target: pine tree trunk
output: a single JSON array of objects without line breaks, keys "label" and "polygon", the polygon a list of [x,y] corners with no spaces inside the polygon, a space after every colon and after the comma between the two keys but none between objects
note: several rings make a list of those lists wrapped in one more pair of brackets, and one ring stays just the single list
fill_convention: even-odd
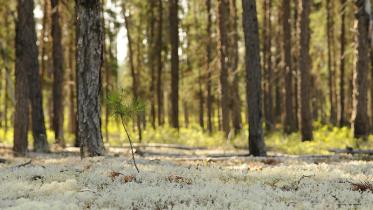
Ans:
[{"label": "pine tree trunk", "polygon": [[18,18],[16,22],[15,54],[16,58],[15,65],[15,97],[16,101],[15,105],[14,122],[14,141],[13,150],[16,155],[20,155],[22,156],[26,154],[28,145],[28,129],[29,97],[28,72],[30,65],[35,61],[31,61],[31,57],[28,56],[28,53],[34,53],[32,52],[28,52],[32,49],[30,47],[32,40],[30,40],[31,35],[24,32],[28,31],[30,33],[32,25],[29,21],[33,22],[33,1],[27,1],[17,0],[17,8]]},{"label": "pine tree trunk", "polygon": [[206,0],[207,18],[207,47],[206,51],[207,55],[207,104],[206,102],[207,108],[207,128],[209,133],[211,134],[213,130],[212,121],[213,112],[212,108],[213,104],[212,85],[212,71],[211,67],[212,59],[212,36],[211,38],[212,31],[211,26],[212,28],[212,21],[211,0]]},{"label": "pine tree trunk", "polygon": [[150,31],[148,36],[149,44],[149,50],[148,48],[149,54],[149,62],[148,60],[151,79],[150,90],[150,113],[151,117],[150,118],[153,129],[155,129],[156,123],[156,110],[155,103],[156,103],[155,99],[156,99],[154,94],[156,82],[156,76],[155,61],[156,55],[155,34],[155,26],[156,22],[155,13],[154,11],[156,7],[155,3],[157,3],[155,1],[151,1],[149,7],[150,13],[149,20],[148,24],[149,24]]},{"label": "pine tree trunk", "polygon": [[296,124],[295,115],[293,103],[293,76],[291,48],[291,43],[292,39],[291,32],[291,20],[290,13],[291,9],[290,4],[290,0],[282,0],[282,7],[283,15],[282,19],[283,37],[282,43],[285,78],[285,103],[284,132],[288,134],[292,133],[296,131]]},{"label": "pine tree trunk", "polygon": [[341,29],[340,42],[340,64],[339,85],[339,100],[338,119],[338,123],[340,127],[344,127],[347,123],[345,111],[345,52],[346,32],[345,26],[346,18],[346,4],[347,0],[341,0],[341,26],[340,31]]},{"label": "pine tree trunk", "polygon": [[334,84],[333,80],[336,79],[332,76],[334,76],[333,63],[333,59],[332,61],[333,55],[333,49],[332,51],[333,45],[333,23],[332,9],[333,9],[331,0],[327,0],[326,2],[327,20],[327,25],[326,29],[327,31],[327,35],[328,63],[328,77],[329,95],[330,113],[329,115],[331,124],[334,125],[336,124],[336,110],[334,106],[335,105],[334,92]]},{"label": "pine tree trunk", "polygon": [[356,138],[366,137],[369,133],[369,129],[368,104],[368,82],[369,56],[369,23],[370,19],[369,18],[370,14],[366,10],[367,5],[371,5],[368,0],[359,0],[355,2],[357,9],[357,11],[355,15],[357,20],[357,34],[356,38],[357,46],[357,58],[356,67],[354,71],[353,80],[353,105],[352,122],[352,126],[355,139]]},{"label": "pine tree trunk", "polygon": [[179,108],[178,104],[179,98],[179,57],[178,53],[179,43],[179,35],[178,30],[179,26],[178,11],[178,0],[169,0],[169,28],[170,32],[171,54],[171,127],[178,129],[179,127]]},{"label": "pine tree trunk", "polygon": [[[133,47],[132,32],[130,26],[130,17],[126,15],[126,9],[125,4],[122,5],[124,20],[125,18],[125,26],[127,34],[128,48],[129,59],[131,75],[132,77],[132,90],[134,101],[140,100],[139,99],[139,89],[138,91],[139,85],[138,76],[138,72],[136,72],[134,61],[134,52]],[[143,140],[142,139],[142,135],[141,124],[140,114],[137,114],[136,119],[136,124],[138,129],[139,141]],[[139,63],[138,61],[138,66],[136,67],[139,67]]]},{"label": "pine tree trunk", "polygon": [[51,0],[51,4],[53,13],[52,14],[52,27],[53,49],[53,124],[56,142],[61,145],[64,145],[64,139],[63,126],[64,119],[63,96],[63,87],[64,69],[63,64],[64,60],[62,44],[62,35],[60,23],[59,0]]},{"label": "pine tree trunk", "polygon": [[27,5],[24,7],[27,9],[26,13],[32,13],[27,15],[28,21],[27,19],[28,24],[27,28],[24,33],[28,38],[28,43],[25,45],[27,49],[25,53],[28,57],[29,61],[28,66],[24,66],[28,69],[29,100],[31,101],[32,117],[32,131],[33,135],[34,143],[33,147],[36,152],[45,152],[49,151],[49,147],[47,142],[47,138],[45,126],[43,106],[42,99],[41,84],[41,80],[39,71],[38,50],[36,43],[37,39],[35,27],[35,23],[33,15],[34,3],[32,0],[31,3],[22,3]]},{"label": "pine tree trunk", "polygon": [[105,151],[102,139],[101,128],[100,104],[101,70],[103,59],[103,31],[101,17],[101,4],[99,0],[76,0],[77,12],[77,50],[77,101],[78,107],[77,111],[78,115],[78,137],[81,142],[81,156],[97,156],[104,155]]},{"label": "pine tree trunk", "polygon": [[245,57],[246,71],[246,92],[248,105],[249,123],[249,149],[251,154],[255,156],[265,156],[266,154],[265,146],[263,136],[262,120],[261,99],[261,75],[260,58],[259,35],[258,23],[256,7],[256,0],[242,0],[243,12],[243,26],[244,30],[246,55]]},{"label": "pine tree trunk", "polygon": [[272,59],[271,50],[271,32],[272,34],[271,27],[271,0],[264,0],[263,13],[264,11],[263,20],[264,25],[263,30],[263,56],[264,60],[263,63],[264,81],[263,85],[264,93],[263,101],[264,105],[265,123],[265,128],[270,131],[274,127],[273,114],[273,108],[272,110],[273,105],[272,88],[271,82],[272,70],[272,66],[271,57]]},{"label": "pine tree trunk", "polygon": [[160,126],[164,124],[164,107],[163,103],[164,97],[163,93],[162,76],[162,48],[163,42],[162,44],[163,28],[163,9],[162,0],[158,0],[158,21],[157,30],[156,51],[156,58],[157,78],[157,99],[158,107],[157,111],[158,119],[158,125],[161,125]]},{"label": "pine tree trunk", "polygon": [[239,39],[238,28],[238,18],[236,0],[230,0],[231,15],[231,20],[232,22],[231,27],[232,27],[231,31],[231,36],[230,40],[232,41],[231,48],[231,59],[231,72],[233,75],[231,101],[232,99],[231,105],[232,123],[235,133],[236,134],[237,134],[241,131],[242,127],[241,110],[241,104],[239,88],[239,75],[238,70],[239,58],[239,54],[238,49],[239,51],[238,43]]},{"label": "pine tree trunk", "polygon": [[310,31],[309,27],[310,19],[309,19],[311,4],[309,0],[301,0],[300,5],[300,21],[299,28],[300,32],[299,40],[300,45],[299,68],[299,78],[298,93],[299,107],[300,111],[299,113],[301,136],[302,134],[302,141],[307,141],[313,139],[312,128],[311,100],[311,78],[310,73],[311,69],[310,62],[309,46],[310,40]]},{"label": "pine tree trunk", "polygon": [[216,3],[218,3],[218,12],[217,16],[218,24],[218,34],[219,40],[218,47],[220,63],[220,79],[221,97],[222,123],[222,127],[226,137],[227,137],[230,131],[230,127],[229,123],[230,123],[229,117],[230,117],[229,111],[230,97],[230,91],[228,77],[228,50],[229,46],[228,39],[228,34],[227,34],[229,26],[229,0],[220,0]]}]

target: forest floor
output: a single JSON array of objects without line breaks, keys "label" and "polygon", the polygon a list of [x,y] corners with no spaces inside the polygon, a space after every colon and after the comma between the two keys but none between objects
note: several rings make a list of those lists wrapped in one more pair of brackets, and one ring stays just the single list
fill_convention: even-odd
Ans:
[{"label": "forest floor", "polygon": [[25,158],[12,158],[10,148],[0,148],[0,209],[165,209],[328,209],[373,209],[373,161],[368,158],[344,155],[319,155],[297,156],[279,155],[263,158],[248,157],[244,150],[225,151],[219,150],[190,150],[151,148],[144,148],[136,154],[140,174],[133,168],[128,149],[112,148],[106,157],[88,158],[81,160],[77,149],[70,148],[50,154],[41,154],[31,153]]}]

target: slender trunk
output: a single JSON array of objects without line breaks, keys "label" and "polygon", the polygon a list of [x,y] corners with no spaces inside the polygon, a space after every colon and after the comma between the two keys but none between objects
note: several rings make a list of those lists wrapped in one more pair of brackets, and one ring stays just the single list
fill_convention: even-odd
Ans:
[{"label": "slender trunk", "polygon": [[[125,4],[122,5],[124,20],[125,18],[125,25],[127,33],[128,47],[129,59],[130,69],[133,81],[132,83],[132,87],[133,97],[136,102],[139,98],[139,96],[138,87],[139,87],[138,82],[138,72],[136,72],[134,62],[134,56],[132,34],[130,28],[130,18],[131,17],[126,14],[126,9]],[[142,134],[141,127],[141,123],[139,113],[136,118],[136,123],[138,130],[139,137],[139,141],[141,141],[142,137],[141,132]]]},{"label": "slender trunk", "polygon": [[24,52],[27,57],[27,65],[25,66],[28,70],[29,99],[31,103],[32,115],[32,131],[33,135],[34,143],[33,147],[36,152],[46,152],[50,149],[48,145],[44,120],[44,113],[43,108],[41,86],[41,82],[39,70],[38,51],[37,44],[36,46],[37,39],[34,16],[33,17],[34,3],[35,2],[31,1],[28,3],[24,2],[20,4],[25,4],[26,11],[24,11],[28,20],[26,21],[28,25],[23,33],[27,40],[24,47],[25,47]]},{"label": "slender trunk", "polygon": [[238,29],[238,18],[236,0],[230,0],[231,7],[232,32],[231,39],[232,43],[231,47],[232,51],[232,56],[231,54],[232,59],[231,66],[231,71],[233,75],[231,100],[232,100],[231,104],[232,104],[231,110],[232,118],[232,123],[235,133],[236,134],[237,134],[241,131],[242,127],[241,110],[241,103],[239,89],[239,77],[238,68],[239,58],[239,54],[238,49],[239,51],[238,42],[239,38]]},{"label": "slender trunk", "polygon": [[302,142],[303,141],[313,140],[312,127],[311,101],[311,77],[310,73],[311,69],[310,62],[309,46],[310,40],[310,31],[309,27],[310,21],[309,17],[310,13],[311,5],[309,0],[301,0],[299,11],[300,9],[299,38],[300,48],[299,65],[299,78],[298,93],[299,105],[300,113],[299,111],[300,126],[302,138]]},{"label": "slender trunk", "polygon": [[294,36],[292,49],[293,53],[292,60],[293,58],[293,68],[294,74],[293,72],[294,80],[292,86],[293,86],[293,90],[294,94],[293,95],[294,111],[295,111],[294,115],[296,130],[297,132],[299,130],[299,126],[300,122],[298,113],[300,112],[299,107],[298,93],[299,87],[298,89],[299,79],[299,74],[300,76],[299,69],[299,56],[300,52],[299,45],[299,36],[298,29],[300,28],[299,23],[300,23],[299,18],[300,15],[299,10],[300,4],[300,0],[294,0],[294,13],[293,20],[294,18],[293,27],[293,32],[294,30],[293,36]]},{"label": "slender trunk", "polygon": [[248,107],[249,121],[249,149],[251,154],[255,156],[266,156],[266,152],[263,134],[262,121],[261,98],[261,77],[260,56],[259,35],[258,22],[256,8],[256,0],[242,0],[243,10],[243,24],[245,40],[245,47],[246,81],[247,85],[246,87],[246,91]]},{"label": "slender trunk", "polygon": [[272,34],[271,27],[271,0],[265,0],[263,10],[264,8],[263,23],[264,24],[263,31],[263,44],[264,42],[263,51],[263,56],[264,60],[263,64],[264,80],[264,95],[263,100],[264,106],[265,122],[265,126],[267,130],[272,130],[274,126],[273,117],[273,112],[272,105],[273,101],[272,92],[271,78],[272,74],[272,66],[271,57],[272,59],[271,50],[271,32]]},{"label": "slender trunk", "polygon": [[229,107],[230,91],[228,77],[228,52],[229,54],[228,48],[229,48],[227,31],[229,27],[229,21],[228,23],[229,15],[229,0],[220,0],[216,3],[218,3],[218,18],[217,16],[218,24],[218,33],[219,41],[218,45],[220,64],[220,77],[221,97],[222,123],[222,127],[226,137],[227,137],[230,131],[229,121]]},{"label": "slender trunk", "polygon": [[101,70],[103,62],[103,30],[101,18],[102,13],[100,0],[93,0],[89,1],[85,0],[76,0],[77,14],[76,22],[77,30],[77,63],[77,101],[78,107],[77,111],[78,115],[78,137],[81,142],[81,157],[87,156],[97,156],[104,155],[105,151],[102,139],[101,128],[100,104]]},{"label": "slender trunk", "polygon": [[178,53],[179,45],[179,37],[178,30],[179,26],[178,11],[178,0],[169,0],[169,20],[171,51],[171,127],[178,129],[179,127],[179,108],[178,104],[179,98],[179,57]]},{"label": "slender trunk", "polygon": [[63,62],[64,60],[62,44],[62,35],[60,23],[59,0],[51,0],[52,11],[52,27],[53,49],[53,124],[56,142],[59,144],[64,146],[64,139],[63,126],[64,118],[63,97],[63,85],[64,71]]},{"label": "slender trunk", "polygon": [[206,51],[207,55],[207,103],[207,128],[209,133],[211,134],[213,130],[212,123],[212,118],[213,112],[212,107],[213,103],[212,88],[212,71],[211,67],[212,59],[212,36],[211,38],[212,31],[211,29],[212,25],[212,21],[211,0],[206,0],[207,16],[207,36],[208,34],[207,41],[207,47]]},{"label": "slender trunk", "polygon": [[328,54],[327,52],[328,58],[328,77],[329,95],[330,113],[329,115],[331,124],[334,125],[336,124],[336,110],[334,106],[335,105],[335,101],[333,93],[334,93],[334,89],[333,84],[334,84],[333,80],[334,80],[333,76],[334,72],[332,64],[333,62],[332,58],[333,54],[332,48],[333,36],[333,20],[332,9],[333,9],[331,0],[326,0],[327,21],[327,28],[326,26],[327,34],[327,46]]},{"label": "slender trunk", "polygon": [[361,0],[356,2],[357,11],[355,15],[357,22],[357,33],[356,37],[357,47],[357,59],[356,66],[353,77],[353,105],[352,122],[352,126],[355,139],[356,138],[366,137],[369,133],[369,129],[368,104],[368,84],[369,54],[369,35],[370,13],[370,2],[367,0]]},{"label": "slender trunk", "polygon": [[163,21],[163,9],[162,0],[158,0],[158,21],[157,30],[156,51],[156,58],[157,78],[157,98],[158,108],[157,112],[158,118],[158,125],[161,125],[160,126],[164,124],[164,105],[163,101],[164,95],[163,95],[162,74],[162,51]]},{"label": "slender trunk", "polygon": [[282,44],[283,52],[284,70],[285,74],[285,103],[284,132],[288,134],[296,131],[296,124],[294,108],[293,103],[293,76],[291,48],[291,43],[292,39],[291,32],[290,4],[290,0],[282,0],[282,7],[283,15],[282,20],[283,36],[283,40]]},{"label": "slender trunk", "polygon": [[346,126],[347,122],[345,112],[345,52],[346,32],[345,26],[346,18],[346,4],[347,0],[341,0],[341,11],[340,9],[341,15],[341,26],[340,31],[341,29],[340,42],[340,64],[339,85],[339,100],[338,119],[338,123],[340,127]]},{"label": "slender trunk", "polygon": [[149,43],[149,47],[148,51],[149,55],[149,61],[148,61],[151,78],[150,91],[150,104],[151,124],[153,128],[155,130],[156,120],[155,95],[153,94],[155,90],[156,81],[156,77],[155,60],[156,56],[155,35],[155,26],[156,22],[155,15],[154,11],[156,7],[155,3],[157,3],[155,1],[151,1],[149,6],[150,6],[149,10],[150,10],[149,24],[150,30],[148,37]]}]

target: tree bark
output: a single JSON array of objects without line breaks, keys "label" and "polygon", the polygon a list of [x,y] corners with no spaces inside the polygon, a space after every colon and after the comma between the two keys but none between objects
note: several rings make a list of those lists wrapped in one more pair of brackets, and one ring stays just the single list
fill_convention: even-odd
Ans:
[{"label": "tree bark", "polygon": [[299,110],[300,128],[302,137],[302,141],[313,140],[312,125],[311,102],[310,97],[311,86],[310,82],[311,82],[310,70],[311,72],[310,63],[309,45],[310,41],[310,32],[309,25],[310,21],[309,17],[310,13],[311,3],[309,0],[301,0],[299,9],[300,11],[299,37],[300,45],[299,68],[299,81],[298,89]]},{"label": "tree bark", "polygon": [[27,135],[28,133],[28,124],[29,96],[28,73],[28,69],[34,62],[28,54],[33,53],[30,46],[32,41],[31,39],[30,32],[33,26],[30,22],[33,23],[33,1],[27,1],[17,0],[17,8],[18,18],[16,22],[15,54],[16,55],[15,68],[15,95],[16,101],[15,105],[14,122],[14,143],[13,150],[16,155],[25,155],[27,151],[28,141]]},{"label": "tree bark", "polygon": [[178,0],[169,0],[169,30],[170,34],[171,52],[171,127],[178,129],[179,127],[179,108],[178,104],[179,100],[179,57],[178,53],[179,43],[179,35],[178,30],[179,26],[178,11]]},{"label": "tree bark", "polygon": [[249,149],[251,155],[258,156],[265,156],[266,152],[265,145],[263,137],[262,118],[261,101],[261,75],[260,58],[259,35],[258,23],[256,7],[256,0],[242,0],[243,12],[243,24],[245,40],[245,47],[246,81],[247,85],[246,88],[246,92],[248,105],[249,123]]},{"label": "tree bark", "polygon": [[156,106],[155,108],[156,99],[154,94],[156,82],[156,77],[155,60],[156,56],[155,33],[155,27],[156,22],[155,13],[156,6],[155,1],[150,1],[149,6],[150,13],[149,20],[148,25],[149,23],[149,36],[148,34],[149,46],[148,53],[149,57],[149,61],[148,61],[151,78],[150,90],[150,110],[151,118],[150,118],[153,129],[155,129],[156,123]]},{"label": "tree bark", "polygon": [[326,0],[327,21],[327,28],[326,26],[327,34],[327,46],[328,54],[327,52],[328,62],[328,76],[329,96],[330,111],[329,115],[330,119],[329,120],[332,125],[336,125],[336,116],[337,116],[336,112],[334,93],[334,76],[333,61],[333,40],[334,36],[333,29],[334,25],[333,21],[332,8],[333,10],[332,1],[330,0]]},{"label": "tree bark", "polygon": [[272,59],[271,50],[272,45],[271,38],[271,0],[264,0],[263,13],[264,11],[263,20],[263,56],[264,60],[263,64],[264,80],[263,87],[264,91],[263,104],[264,102],[265,125],[266,130],[272,130],[274,126],[273,115],[273,103],[271,79],[272,73],[272,64],[271,57]]},{"label": "tree bark", "polygon": [[78,107],[77,111],[78,115],[78,137],[81,142],[81,156],[97,156],[104,155],[105,151],[102,139],[101,128],[100,104],[101,70],[103,59],[103,31],[101,17],[102,13],[100,0],[76,0],[77,14],[77,63],[77,99]]},{"label": "tree bark", "polygon": [[64,118],[63,97],[63,88],[64,68],[63,64],[64,60],[62,44],[62,35],[60,21],[59,0],[51,0],[52,12],[52,27],[53,49],[53,124],[56,142],[59,144],[64,146],[64,139],[63,126]]},{"label": "tree bark", "polygon": [[157,111],[158,119],[158,125],[161,125],[160,126],[164,124],[164,105],[163,101],[164,97],[163,93],[162,76],[162,48],[163,42],[162,44],[163,28],[163,7],[162,0],[158,0],[158,21],[157,30],[156,51],[156,55],[157,81],[157,99],[158,107]]},{"label": "tree bark", "polygon": [[226,137],[227,137],[230,131],[229,120],[230,115],[229,113],[230,95],[230,91],[228,77],[228,48],[229,48],[227,31],[229,27],[229,0],[218,0],[218,18],[217,16],[218,23],[218,33],[219,41],[218,45],[220,64],[220,72],[221,104],[222,116],[221,114],[222,120],[222,127]]},{"label": "tree bark", "polygon": [[212,118],[213,112],[212,107],[213,103],[212,88],[212,71],[211,67],[212,59],[212,28],[211,30],[212,25],[212,21],[211,0],[206,0],[207,18],[207,46],[206,50],[207,56],[207,104],[206,102],[207,108],[207,128],[209,133],[211,134],[213,130],[212,123]]},{"label": "tree bark", "polygon": [[241,109],[241,103],[239,89],[239,74],[238,70],[239,58],[239,54],[238,49],[239,51],[238,42],[239,38],[238,29],[238,18],[236,0],[230,0],[231,16],[231,40],[232,41],[231,48],[231,68],[231,72],[233,76],[232,87],[231,102],[231,106],[232,124],[236,135],[240,132],[242,128]]},{"label": "tree bark", "polygon": [[290,4],[290,0],[282,0],[282,7],[283,15],[282,19],[283,37],[282,45],[283,51],[283,57],[285,77],[285,107],[284,128],[284,132],[288,134],[292,133],[296,131],[296,124],[295,115],[296,111],[294,112],[295,107],[293,105],[293,76],[291,46],[292,37],[291,34],[291,20],[290,13],[291,9]]},{"label": "tree bark", "polygon": [[28,48],[25,53],[28,57],[29,60],[25,68],[29,69],[28,71],[29,99],[31,103],[32,115],[32,130],[34,142],[34,150],[37,152],[45,152],[49,151],[49,147],[47,142],[47,138],[45,126],[43,106],[42,100],[41,83],[40,75],[39,71],[38,50],[36,43],[37,39],[35,27],[35,22],[33,14],[34,4],[33,0],[31,3],[27,2],[28,3],[23,2],[22,4],[25,4],[25,9],[28,10],[23,12],[27,13],[26,17],[28,18],[27,23],[28,25],[23,33],[27,36],[27,43],[25,43],[25,47]]},{"label": "tree bark", "polygon": [[[356,36],[357,50],[357,56],[356,67],[354,71],[353,80],[353,102],[352,125],[353,132],[355,138],[363,138],[368,136],[370,127],[369,128],[368,105],[368,89],[369,55],[369,35],[370,13],[370,2],[367,0],[359,0],[355,2],[357,9],[357,11],[355,15],[357,20],[357,32]],[[369,10],[367,8],[369,5]]]},{"label": "tree bark", "polygon": [[345,27],[346,17],[346,4],[347,0],[341,0],[341,25],[340,31],[341,29],[340,42],[340,64],[339,85],[339,100],[338,119],[338,123],[340,127],[344,127],[347,123],[345,111],[345,53],[346,31]]}]

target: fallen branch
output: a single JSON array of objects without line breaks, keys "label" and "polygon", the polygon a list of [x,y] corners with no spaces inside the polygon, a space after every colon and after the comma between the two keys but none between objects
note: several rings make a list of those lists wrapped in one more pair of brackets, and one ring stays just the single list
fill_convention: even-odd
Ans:
[{"label": "fallen branch", "polygon": [[352,154],[352,155],[354,154],[358,154],[373,155],[373,150],[362,150],[346,149],[330,149],[329,152],[337,153],[341,153]]},{"label": "fallen branch", "polygon": [[[167,148],[171,149],[188,150],[206,150],[209,148],[203,147],[195,147],[183,145],[175,144],[169,144],[151,143],[147,144],[137,143],[133,143],[132,146],[136,148],[138,147],[141,148]],[[129,148],[130,146],[129,144],[125,144],[121,147],[125,148]]]},{"label": "fallen branch", "polygon": [[24,163],[14,166],[14,168],[17,168],[24,167],[31,164],[32,160],[30,158],[30,160]]}]

